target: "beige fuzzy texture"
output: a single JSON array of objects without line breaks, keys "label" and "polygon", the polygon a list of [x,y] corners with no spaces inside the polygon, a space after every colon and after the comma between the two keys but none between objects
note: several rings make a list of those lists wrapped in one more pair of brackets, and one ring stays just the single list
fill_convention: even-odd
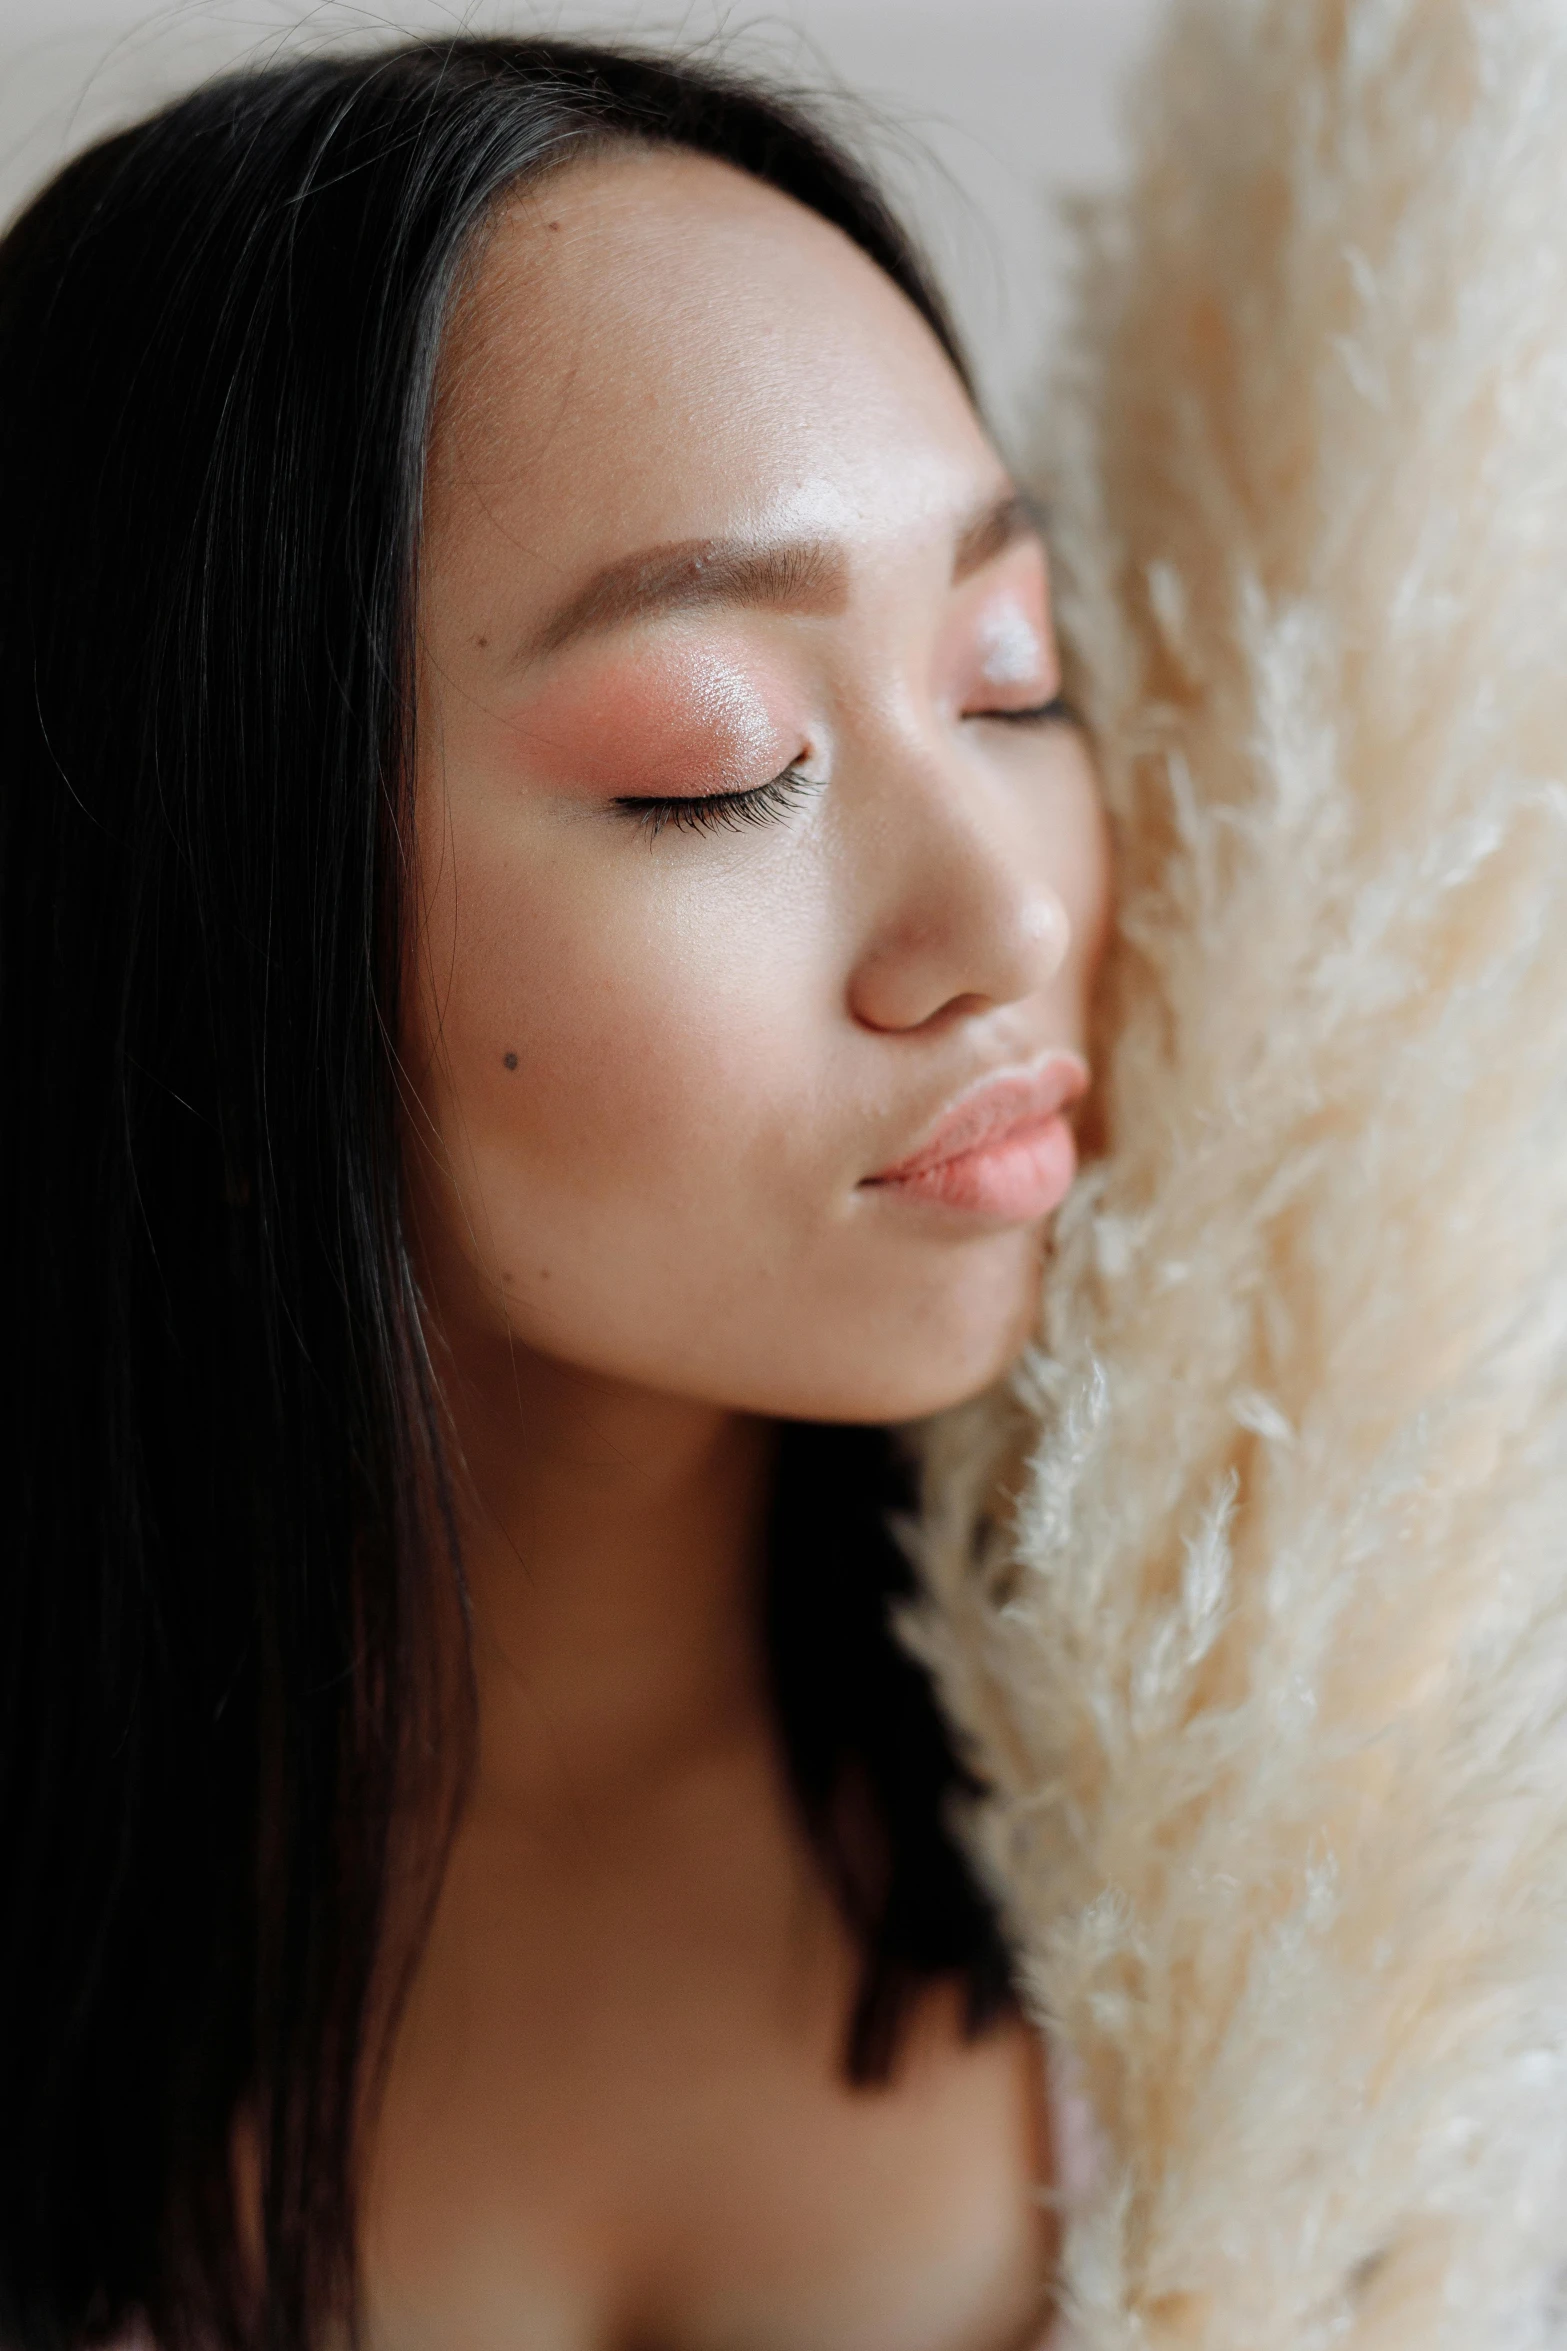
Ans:
[{"label": "beige fuzzy texture", "polygon": [[1053,2038],[1081,2067],[1105,2141],[1098,2187],[1066,2237],[1073,2326],[1088,2351],[1182,2344],[1212,2351],[1510,2351],[1567,2340],[1567,366],[1567,8],[1558,0],[1179,0],[1137,103],[1136,184],[1084,222],[1075,364],[1044,434],[1073,681],[1100,744],[1122,892],[1099,1047],[1107,1146],[1061,1217],[1040,1348],[1020,1382],[1021,1421],[990,1403],[932,1430],[924,1644],[997,1792],[978,1825]]}]

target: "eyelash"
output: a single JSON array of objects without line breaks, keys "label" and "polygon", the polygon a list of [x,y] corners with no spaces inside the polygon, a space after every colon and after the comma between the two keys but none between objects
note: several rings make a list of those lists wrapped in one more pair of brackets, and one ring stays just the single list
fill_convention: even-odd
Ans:
[{"label": "eyelash", "polygon": [[977,712],[970,715],[1016,724],[1025,723],[1042,724],[1053,723],[1078,724],[1078,714],[1063,692],[1059,693],[1046,703],[1022,709],[1001,709]]},{"label": "eyelash", "polygon": [[[650,841],[668,828],[702,833],[721,829],[736,830],[785,814],[813,784],[797,767],[790,767],[763,785],[746,791],[689,797],[617,796],[613,807],[636,820]],[[1015,724],[1076,723],[1076,713],[1062,693],[1045,703],[1030,708],[983,711],[971,715]]]},{"label": "eyelash", "polygon": [[651,841],[668,827],[699,833],[721,829],[736,830],[786,813],[813,783],[794,765],[766,783],[746,791],[673,798],[619,796],[613,803],[616,809],[636,819]]}]

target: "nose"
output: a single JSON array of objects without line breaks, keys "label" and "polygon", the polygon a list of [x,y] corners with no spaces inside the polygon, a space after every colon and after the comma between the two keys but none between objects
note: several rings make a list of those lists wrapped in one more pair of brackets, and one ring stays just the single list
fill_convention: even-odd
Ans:
[{"label": "nose", "polygon": [[883,1032],[916,1030],[942,1018],[976,1014],[1027,998],[1048,988],[1068,959],[1073,931],[1066,904],[1045,869],[1048,861],[1036,827],[1025,822],[1010,795],[967,772],[950,774],[926,753],[917,777],[904,762],[884,854],[867,862],[878,881],[849,988],[850,1010],[862,1025]]}]

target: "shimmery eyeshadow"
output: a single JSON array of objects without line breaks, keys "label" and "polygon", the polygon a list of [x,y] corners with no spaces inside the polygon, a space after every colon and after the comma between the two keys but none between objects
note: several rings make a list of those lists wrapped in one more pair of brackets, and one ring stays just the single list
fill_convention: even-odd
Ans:
[{"label": "shimmery eyeshadow", "polygon": [[1040,677],[1044,667],[1044,651],[1039,633],[1016,596],[998,597],[981,615],[976,632],[982,673],[987,682],[999,686],[1025,684]]},{"label": "shimmery eyeshadow", "polygon": [[598,792],[676,796],[752,787],[783,767],[799,746],[778,727],[764,684],[751,664],[741,665],[709,652],[683,651],[623,660],[598,660],[553,682],[512,724],[513,738],[528,768],[543,779],[559,780]]}]

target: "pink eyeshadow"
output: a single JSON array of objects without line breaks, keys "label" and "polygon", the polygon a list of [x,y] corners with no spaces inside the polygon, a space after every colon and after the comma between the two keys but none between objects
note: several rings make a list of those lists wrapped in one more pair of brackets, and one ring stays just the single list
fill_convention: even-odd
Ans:
[{"label": "pink eyeshadow", "polygon": [[752,787],[781,770],[800,748],[774,720],[761,682],[750,664],[744,669],[711,654],[662,654],[615,660],[602,655],[578,663],[537,695],[507,726],[520,762],[533,777],[611,796],[678,796]]},{"label": "pink eyeshadow", "polygon": [[949,690],[963,703],[975,696],[1023,706],[1052,690],[1056,669],[1046,573],[1042,557],[1035,548],[1020,549],[999,581],[986,581],[983,593],[965,604],[960,632],[949,644]]}]

